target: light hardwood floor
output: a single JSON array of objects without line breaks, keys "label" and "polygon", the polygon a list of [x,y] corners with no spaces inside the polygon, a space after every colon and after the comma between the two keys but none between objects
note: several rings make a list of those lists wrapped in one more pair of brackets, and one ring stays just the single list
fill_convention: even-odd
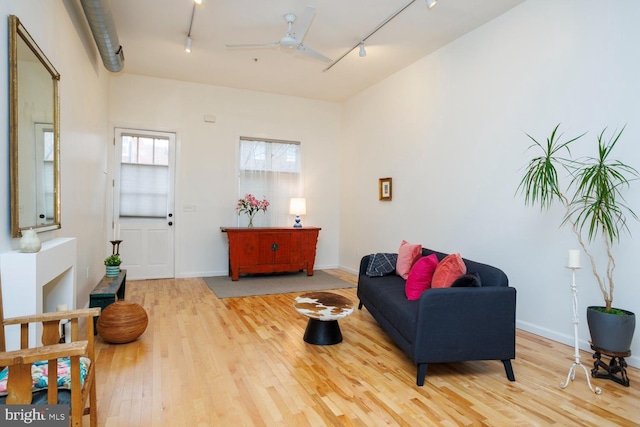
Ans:
[{"label": "light hardwood floor", "polygon": [[[513,363],[516,382],[509,382],[500,361],[484,361],[429,365],[424,387],[415,386],[415,366],[393,343],[364,308],[339,321],[345,341],[335,346],[311,346],[301,340],[307,321],[291,307],[296,294],[291,294],[219,300],[200,279],[194,279],[131,281],[127,284],[127,300],[140,303],[149,313],[149,328],[136,342],[120,345],[108,345],[98,339],[97,350],[98,417],[100,426],[399,426],[545,426],[550,425],[623,426],[640,425],[640,375],[638,369],[629,368],[631,387],[624,387],[608,380],[592,379],[604,391],[600,396],[590,393],[582,369],[566,389],[559,388],[573,360],[573,348],[521,331],[517,331],[517,357]],[[355,288],[335,291],[357,302]],[[591,369],[591,354],[583,352],[582,361]],[[355,284],[355,275],[333,271]]]}]

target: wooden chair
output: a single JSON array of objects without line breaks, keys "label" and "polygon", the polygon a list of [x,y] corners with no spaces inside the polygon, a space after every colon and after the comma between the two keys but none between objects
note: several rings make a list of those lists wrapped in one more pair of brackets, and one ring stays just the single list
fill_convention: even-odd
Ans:
[{"label": "wooden chair", "polygon": [[[0,319],[2,323],[0,330],[0,370],[8,366],[7,393],[6,404],[31,404],[33,400],[32,385],[32,363],[40,361],[48,361],[48,384],[57,384],[57,368],[58,358],[70,357],[71,374],[71,390],[63,390],[60,394],[70,395],[70,418],[72,426],[82,426],[82,416],[90,414],[90,427],[97,427],[97,414],[93,325],[95,316],[100,316],[100,308],[95,308],[65,311],[4,319],[1,286],[0,287]],[[6,352],[5,329],[7,325],[20,325],[20,333],[21,349]],[[29,327],[30,323],[42,323],[42,346],[29,349]],[[71,343],[60,343],[60,321],[64,319],[69,319]],[[60,404],[58,387],[47,387],[47,404]],[[87,357],[91,362],[83,383],[81,386],[80,357]],[[86,339],[80,340],[80,329],[83,329],[82,337]],[[81,328],[79,319],[85,319]],[[89,407],[85,407],[89,399]]]}]

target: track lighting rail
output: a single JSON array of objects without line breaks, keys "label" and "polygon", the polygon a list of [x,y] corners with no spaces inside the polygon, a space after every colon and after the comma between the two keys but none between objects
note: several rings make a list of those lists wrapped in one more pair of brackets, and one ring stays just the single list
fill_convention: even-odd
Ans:
[{"label": "track lighting rail", "polygon": [[357,42],[356,44],[335,60],[330,64],[323,70],[324,72],[328,71],[345,57],[352,51],[357,48],[364,45],[364,42],[387,24],[411,5],[418,0],[411,0],[403,6],[377,26],[364,37]]}]

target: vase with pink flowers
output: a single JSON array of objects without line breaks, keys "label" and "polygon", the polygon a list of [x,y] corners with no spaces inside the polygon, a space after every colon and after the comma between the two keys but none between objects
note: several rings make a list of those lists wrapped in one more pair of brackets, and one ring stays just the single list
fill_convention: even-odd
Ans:
[{"label": "vase with pink flowers", "polygon": [[249,222],[248,227],[251,228],[253,227],[253,218],[257,212],[261,210],[265,213],[270,204],[264,195],[262,200],[260,200],[251,194],[246,194],[243,198],[239,199],[237,203],[236,210],[239,216],[242,213],[246,213],[249,218]]}]

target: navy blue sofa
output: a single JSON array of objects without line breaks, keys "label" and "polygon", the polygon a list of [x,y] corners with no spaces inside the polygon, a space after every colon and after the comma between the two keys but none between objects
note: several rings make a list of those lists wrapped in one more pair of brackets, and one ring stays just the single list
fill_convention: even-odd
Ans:
[{"label": "navy blue sofa", "polygon": [[[437,363],[480,360],[499,360],[503,362],[507,377],[511,381],[515,381],[511,360],[515,358],[515,335],[516,289],[509,286],[508,279],[504,272],[495,267],[464,259],[468,272],[477,272],[480,276],[482,287],[460,287],[440,289],[429,289],[422,294],[419,300],[409,301],[405,294],[405,280],[393,273],[380,277],[370,277],[366,275],[370,254],[361,259],[357,291],[360,309],[364,306],[392,339],[417,365],[417,386],[423,386],[429,363]],[[435,253],[440,261],[446,254],[423,248],[423,257]]]}]

